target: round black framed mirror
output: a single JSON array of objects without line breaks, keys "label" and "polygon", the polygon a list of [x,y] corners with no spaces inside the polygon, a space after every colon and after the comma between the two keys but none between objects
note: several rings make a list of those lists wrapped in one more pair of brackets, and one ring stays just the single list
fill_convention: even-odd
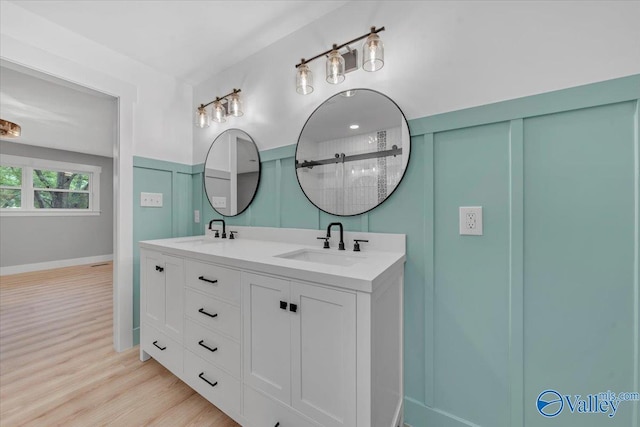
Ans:
[{"label": "round black framed mirror", "polygon": [[407,168],[410,155],[410,138],[407,120],[398,106],[387,95],[368,89],[352,89],[332,96],[319,106],[307,120],[300,134],[296,149],[296,173],[300,187],[310,202],[323,211],[337,216],[352,216],[368,212],[387,200],[400,183]]},{"label": "round black framed mirror", "polygon": [[212,143],[205,161],[204,174],[204,185],[207,198],[215,211],[224,216],[235,216],[241,214],[251,203],[255,196],[259,185],[261,168],[259,152],[253,139],[245,132],[239,129],[229,129],[220,134]]}]

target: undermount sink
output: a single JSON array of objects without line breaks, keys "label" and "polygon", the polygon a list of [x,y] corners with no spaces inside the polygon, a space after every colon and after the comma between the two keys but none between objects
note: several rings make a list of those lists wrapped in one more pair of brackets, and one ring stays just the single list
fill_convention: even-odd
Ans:
[{"label": "undermount sink", "polygon": [[361,261],[362,257],[358,257],[350,255],[345,255],[328,252],[320,250],[301,249],[296,251],[276,255],[276,257],[294,260],[310,262],[324,264],[342,266],[351,266]]}]

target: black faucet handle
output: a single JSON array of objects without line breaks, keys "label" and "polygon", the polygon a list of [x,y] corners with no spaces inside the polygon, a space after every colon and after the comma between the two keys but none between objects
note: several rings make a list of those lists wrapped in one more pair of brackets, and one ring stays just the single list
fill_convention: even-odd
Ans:
[{"label": "black faucet handle", "polygon": [[238,233],[237,231],[230,231],[229,234],[229,239],[235,239],[234,235]]},{"label": "black faucet handle", "polygon": [[324,249],[328,249],[330,248],[329,243],[329,237],[317,237],[317,239],[321,239],[324,240],[324,244],[323,247]]},{"label": "black faucet handle", "polygon": [[359,243],[362,242],[369,242],[368,240],[362,239],[354,239],[354,246],[353,251],[360,251],[360,247]]},{"label": "black faucet handle", "polygon": [[219,230],[216,229],[215,232],[214,238],[215,236],[215,238],[219,238],[220,237]]}]

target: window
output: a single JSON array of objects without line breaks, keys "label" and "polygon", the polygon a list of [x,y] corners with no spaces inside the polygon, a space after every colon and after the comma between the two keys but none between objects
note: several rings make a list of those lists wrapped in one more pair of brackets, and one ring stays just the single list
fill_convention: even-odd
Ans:
[{"label": "window", "polygon": [[3,155],[0,158],[0,212],[4,215],[99,215],[99,193],[101,168],[96,166],[61,162],[40,159]]}]

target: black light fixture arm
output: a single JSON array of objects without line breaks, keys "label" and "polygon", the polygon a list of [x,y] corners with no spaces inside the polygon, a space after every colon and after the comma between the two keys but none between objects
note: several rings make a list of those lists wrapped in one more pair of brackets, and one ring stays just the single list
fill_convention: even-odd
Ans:
[{"label": "black light fixture arm", "polygon": [[372,34],[377,34],[377,33],[385,30],[384,26],[377,29],[375,27],[371,27],[371,31],[368,33],[340,45],[333,44],[332,48],[313,57],[309,59],[302,59],[301,62],[295,65],[296,69],[302,65],[306,63],[312,62],[312,61],[328,54],[334,50],[338,50],[346,46],[350,45],[367,37]]},{"label": "black light fixture arm", "polygon": [[241,92],[241,89],[235,89],[234,87],[233,91],[221,97],[217,97],[212,101],[208,102],[210,103],[202,104],[201,103],[200,108],[205,108],[210,105],[217,101],[220,101],[230,96],[231,95],[236,94]]}]

